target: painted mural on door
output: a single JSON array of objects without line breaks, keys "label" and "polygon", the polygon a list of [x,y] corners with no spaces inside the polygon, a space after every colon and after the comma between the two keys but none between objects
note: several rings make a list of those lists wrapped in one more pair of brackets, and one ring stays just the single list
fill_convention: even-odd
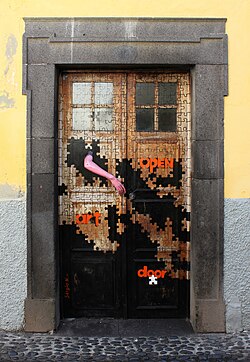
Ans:
[{"label": "painted mural on door", "polygon": [[82,316],[175,317],[187,315],[189,270],[190,196],[190,90],[188,73],[136,72],[132,73],[120,72],[64,72],[61,77],[59,93],[59,224],[62,259],[62,288],[63,312],[65,316]]}]

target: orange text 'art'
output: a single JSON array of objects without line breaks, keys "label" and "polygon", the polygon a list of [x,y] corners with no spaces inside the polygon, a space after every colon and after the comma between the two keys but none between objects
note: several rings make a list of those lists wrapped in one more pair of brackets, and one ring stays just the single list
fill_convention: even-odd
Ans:
[{"label": "orange text 'art'", "polygon": [[76,224],[88,224],[90,222],[94,222],[97,227],[99,224],[99,217],[102,215],[97,211],[93,214],[89,213],[85,214],[76,214]]},{"label": "orange text 'art'", "polygon": [[155,168],[173,168],[174,163],[174,159],[173,158],[167,159],[169,158],[142,158],[138,161],[140,162],[140,167],[143,168],[149,168],[150,172],[153,172]]}]

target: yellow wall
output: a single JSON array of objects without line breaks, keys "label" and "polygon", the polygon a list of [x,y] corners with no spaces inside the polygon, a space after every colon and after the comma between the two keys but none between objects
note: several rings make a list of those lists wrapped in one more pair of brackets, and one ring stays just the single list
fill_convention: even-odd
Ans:
[{"label": "yellow wall", "polygon": [[40,17],[101,16],[168,17],[227,17],[227,32],[229,36],[229,95],[225,100],[225,198],[239,198],[250,197],[250,170],[249,151],[250,123],[248,107],[250,103],[250,92],[248,91],[250,83],[250,45],[249,41],[250,27],[250,0],[154,0],[91,0],[1,0],[0,27],[0,161],[1,169],[0,174],[0,197],[4,197],[1,187],[8,185],[16,190],[25,190],[25,162],[26,100],[21,91],[22,63],[22,36],[24,29],[23,17]]}]

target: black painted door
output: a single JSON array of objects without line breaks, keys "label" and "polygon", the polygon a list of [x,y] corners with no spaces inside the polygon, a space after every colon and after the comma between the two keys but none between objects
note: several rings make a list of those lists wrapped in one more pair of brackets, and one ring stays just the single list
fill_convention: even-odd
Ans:
[{"label": "black painted door", "polygon": [[[190,182],[190,108],[189,75],[185,73],[113,73],[69,72],[62,75],[60,84],[59,115],[59,219],[61,262],[62,309],[64,317],[89,316],[143,318],[183,317],[188,315],[189,266]],[[93,159],[96,164],[123,182],[126,188],[126,195],[119,195],[109,180],[85,169],[82,161],[89,151],[93,151]]]}]

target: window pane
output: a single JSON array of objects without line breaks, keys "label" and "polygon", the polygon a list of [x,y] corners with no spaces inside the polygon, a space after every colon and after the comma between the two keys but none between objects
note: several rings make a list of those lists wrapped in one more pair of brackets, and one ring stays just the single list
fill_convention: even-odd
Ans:
[{"label": "window pane", "polygon": [[95,125],[95,130],[106,131],[114,130],[113,129],[113,109],[107,108],[96,108],[95,111],[94,123]]},{"label": "window pane", "polygon": [[158,129],[159,131],[174,132],[176,131],[176,109],[159,109],[158,112]]},{"label": "window pane", "polygon": [[90,108],[73,108],[73,130],[92,130],[92,113]]},{"label": "window pane", "polygon": [[154,94],[155,84],[153,83],[136,83],[136,105],[151,105],[155,104],[155,99]]},{"label": "window pane", "polygon": [[101,105],[99,104],[105,105],[114,103],[113,102],[113,83],[95,83],[95,104]]},{"label": "window pane", "polygon": [[152,109],[137,109],[136,112],[136,130],[139,131],[153,131],[154,129],[154,110]]},{"label": "window pane", "polygon": [[91,83],[73,83],[73,104],[90,104],[91,102]]},{"label": "window pane", "polygon": [[159,83],[159,105],[170,105],[168,104],[175,105],[176,103],[176,97],[177,87],[177,83]]}]

